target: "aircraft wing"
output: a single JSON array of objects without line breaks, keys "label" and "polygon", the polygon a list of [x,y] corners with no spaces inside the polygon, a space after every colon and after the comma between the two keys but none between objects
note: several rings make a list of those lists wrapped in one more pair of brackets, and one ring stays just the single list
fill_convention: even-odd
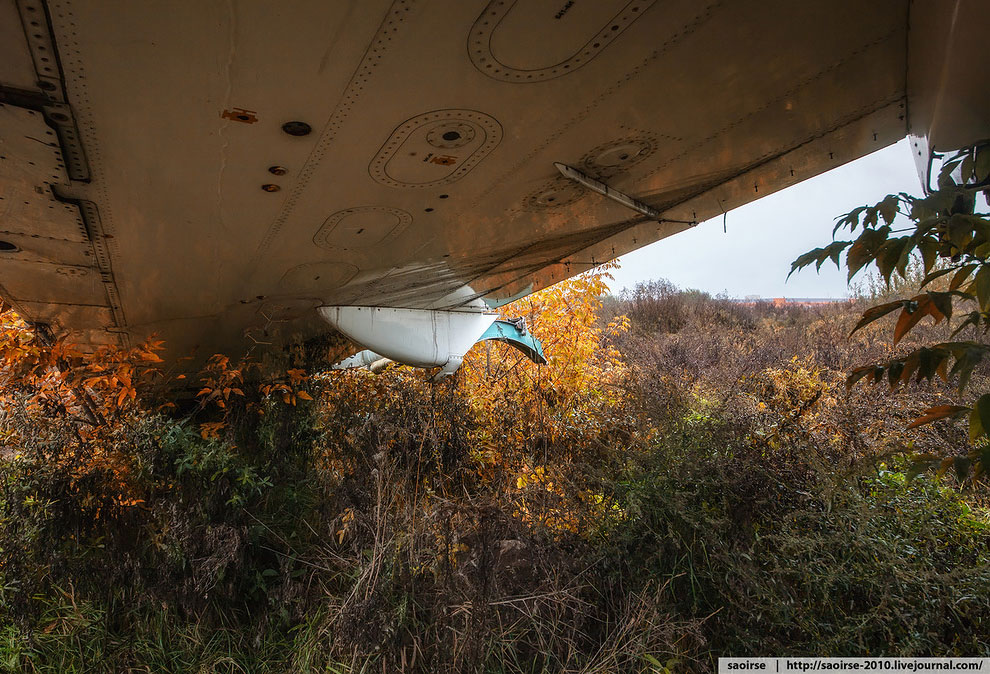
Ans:
[{"label": "aircraft wing", "polygon": [[[981,40],[990,24],[990,5],[978,0],[759,0],[364,0],[263,2],[259,0],[0,0],[0,295],[22,315],[88,345],[133,343],[157,332],[176,353],[242,350],[246,345],[325,331],[316,307],[327,305],[441,310],[509,301],[914,134],[923,169],[932,151],[990,136],[987,73]],[[557,162],[649,208],[639,212],[560,173]]]}]

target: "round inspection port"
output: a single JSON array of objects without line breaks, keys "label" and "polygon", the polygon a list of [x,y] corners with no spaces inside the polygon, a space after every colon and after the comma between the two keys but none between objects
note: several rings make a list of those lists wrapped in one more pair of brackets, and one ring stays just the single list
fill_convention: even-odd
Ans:
[{"label": "round inspection port", "polygon": [[271,193],[280,191],[280,186],[275,184],[265,184],[261,186],[263,190]]},{"label": "round inspection port", "polygon": [[16,252],[20,249],[14,244],[10,242],[0,240],[0,253]]},{"label": "round inspection port", "polygon": [[301,121],[291,121],[283,124],[282,129],[286,134],[299,137],[300,136],[305,136],[311,133],[312,129],[310,125]]},{"label": "round inspection port", "polygon": [[58,122],[69,122],[69,117],[65,113],[59,112],[53,112],[50,114],[50,118]]},{"label": "round inspection port", "polygon": [[268,168],[268,172],[274,175],[279,176],[283,176],[288,173],[288,169],[282,166],[275,165]]}]

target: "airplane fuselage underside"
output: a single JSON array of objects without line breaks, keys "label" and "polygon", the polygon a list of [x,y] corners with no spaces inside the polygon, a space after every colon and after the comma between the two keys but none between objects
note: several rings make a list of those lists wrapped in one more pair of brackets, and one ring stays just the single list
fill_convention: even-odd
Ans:
[{"label": "airplane fuselage underside", "polygon": [[157,332],[174,355],[241,351],[247,346],[326,331],[318,306],[461,311],[504,303],[912,135],[922,168],[931,153],[990,137],[986,64],[981,39],[990,23],[990,5],[976,0],[829,0],[569,0],[261,2],[255,1],[0,0],[0,295],[26,317],[86,345],[135,343]]}]

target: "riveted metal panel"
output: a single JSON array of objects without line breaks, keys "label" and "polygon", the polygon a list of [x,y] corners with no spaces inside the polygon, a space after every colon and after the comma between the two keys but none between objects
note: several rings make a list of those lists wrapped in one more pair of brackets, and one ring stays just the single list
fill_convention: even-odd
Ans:
[{"label": "riveted metal panel", "polygon": [[[538,3],[532,0],[429,3],[419,0],[269,3],[173,0],[23,0],[41,9],[53,31],[28,50],[36,68],[48,44],[58,53],[58,82],[66,97],[30,100],[38,127],[55,133],[35,149],[56,162],[47,196],[29,193],[24,211],[10,211],[19,248],[58,267],[90,267],[104,290],[106,314],[64,314],[66,329],[87,330],[97,316],[126,339],[159,332],[177,353],[195,347],[206,353],[277,341],[279,334],[313,334],[324,329],[312,308],[319,304],[360,304],[414,308],[455,308],[482,298],[500,304],[681,230],[686,224],[652,221],[559,175],[553,163],[564,163],[675,220],[700,221],[890,144],[907,131],[909,1],[676,0]],[[0,194],[23,193],[47,181],[40,175],[25,181],[8,171],[0,176]],[[42,298],[42,283],[18,272],[11,276],[18,293]],[[7,138],[15,124],[0,116],[0,137]],[[76,289],[55,284],[56,293],[74,301]]]}]

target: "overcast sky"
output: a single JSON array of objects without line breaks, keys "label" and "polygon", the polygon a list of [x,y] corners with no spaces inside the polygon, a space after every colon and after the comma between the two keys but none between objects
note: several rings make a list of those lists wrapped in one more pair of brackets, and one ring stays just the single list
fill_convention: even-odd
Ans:
[{"label": "overcast sky", "polygon": [[791,262],[802,253],[830,242],[834,219],[858,206],[877,202],[887,194],[903,191],[919,195],[921,188],[907,140],[729,212],[727,216],[727,233],[723,233],[721,216],[622,257],[611,286],[614,292],[647,280],[665,278],[681,288],[694,288],[715,294],[726,291],[732,297],[755,295],[766,297],[843,297],[847,295],[846,277],[829,262],[818,275],[812,268],[797,272],[785,283]]}]

